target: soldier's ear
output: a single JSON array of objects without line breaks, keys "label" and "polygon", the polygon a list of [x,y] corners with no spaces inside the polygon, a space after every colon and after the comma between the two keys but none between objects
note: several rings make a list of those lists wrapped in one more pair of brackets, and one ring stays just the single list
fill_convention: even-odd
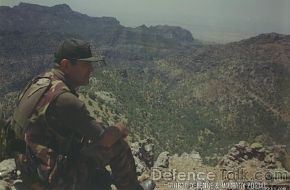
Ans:
[{"label": "soldier's ear", "polygon": [[67,59],[63,59],[59,62],[60,68],[65,74],[67,72],[70,66],[70,61]]}]

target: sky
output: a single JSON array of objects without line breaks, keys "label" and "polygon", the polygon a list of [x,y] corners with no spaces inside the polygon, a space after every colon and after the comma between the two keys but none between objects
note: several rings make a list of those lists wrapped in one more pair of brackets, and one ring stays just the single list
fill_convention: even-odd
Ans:
[{"label": "sky", "polygon": [[[51,6],[64,3],[69,5],[74,10],[94,17],[107,16],[114,17],[119,20],[122,25],[129,27],[136,27],[145,24],[146,26],[165,25],[180,26],[190,31],[193,35],[193,37],[204,41],[223,43],[244,39],[264,33],[274,32],[284,34],[290,34],[290,0],[23,0],[20,2],[34,3],[35,4]],[[20,3],[18,0],[0,0],[0,5],[14,6]]]}]

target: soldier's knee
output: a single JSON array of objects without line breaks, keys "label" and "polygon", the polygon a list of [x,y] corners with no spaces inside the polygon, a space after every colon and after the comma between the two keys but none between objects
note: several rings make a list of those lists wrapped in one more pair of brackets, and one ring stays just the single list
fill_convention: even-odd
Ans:
[{"label": "soldier's knee", "polygon": [[121,142],[120,141],[122,148],[125,148],[123,149],[127,150],[131,149],[128,143],[123,139],[120,140]]},{"label": "soldier's knee", "polygon": [[129,151],[130,150],[130,146],[129,145],[124,139],[121,139],[115,143],[112,148],[112,149],[114,152],[115,153],[122,153],[122,152],[124,153]]}]

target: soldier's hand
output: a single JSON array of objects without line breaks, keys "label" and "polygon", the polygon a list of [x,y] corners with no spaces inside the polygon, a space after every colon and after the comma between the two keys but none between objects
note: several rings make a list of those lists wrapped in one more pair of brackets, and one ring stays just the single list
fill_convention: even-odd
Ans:
[{"label": "soldier's hand", "polygon": [[115,126],[111,126],[107,128],[102,136],[102,137],[99,141],[99,143],[100,145],[108,148],[110,147],[120,139],[126,137],[128,134],[128,129],[124,126],[126,125],[119,124]]},{"label": "soldier's hand", "polygon": [[126,138],[127,137],[129,133],[129,129],[126,127],[125,123],[121,122],[120,122],[115,125],[118,129],[119,129],[121,134],[123,138]]}]

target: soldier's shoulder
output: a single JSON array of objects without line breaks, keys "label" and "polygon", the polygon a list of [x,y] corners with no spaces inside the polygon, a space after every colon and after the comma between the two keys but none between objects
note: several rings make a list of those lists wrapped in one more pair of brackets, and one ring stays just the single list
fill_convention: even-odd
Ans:
[{"label": "soldier's shoulder", "polygon": [[69,92],[65,92],[59,95],[56,100],[56,104],[57,106],[66,107],[79,108],[83,107],[84,103],[73,93],[68,91]]}]

